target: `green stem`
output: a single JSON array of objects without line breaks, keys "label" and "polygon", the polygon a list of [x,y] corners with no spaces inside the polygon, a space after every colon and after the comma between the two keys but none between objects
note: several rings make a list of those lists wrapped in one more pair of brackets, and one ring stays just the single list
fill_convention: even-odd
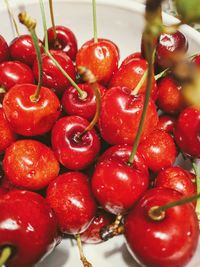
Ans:
[{"label": "green stem", "polygon": [[98,42],[98,38],[97,35],[98,37],[97,32],[97,22],[96,7],[96,0],[92,0],[93,14],[93,27],[94,41],[95,43]]},{"label": "green stem", "polygon": [[48,38],[47,29],[46,18],[44,4],[43,0],[39,0],[40,2],[40,7],[42,18],[43,27],[45,42],[45,50],[48,51],[49,51]]},{"label": "green stem", "polygon": [[18,37],[20,36],[20,33],[15,19],[10,7],[8,0],[4,0],[8,11],[10,17],[13,23],[14,27],[15,30]]},{"label": "green stem", "polygon": [[88,261],[85,256],[83,250],[82,244],[80,236],[80,234],[79,234],[75,235],[75,236],[77,243],[77,244],[79,251],[80,259],[82,262],[84,267],[92,267],[92,264],[89,262]]},{"label": "green stem", "polygon": [[[195,172],[196,178],[197,194],[200,194],[200,167],[198,161],[197,163],[197,159],[193,164],[193,168]],[[195,210],[198,216],[200,216],[200,199],[197,200],[197,201]]]},{"label": "green stem", "polygon": [[53,2],[54,1],[50,0],[49,1],[50,14],[52,26],[54,35],[54,41],[57,41],[57,35],[55,25],[54,15],[53,8]]},{"label": "green stem", "polygon": [[156,81],[161,78],[165,76],[167,73],[169,69],[170,68],[168,68],[164,70],[160,73],[154,76]]},{"label": "green stem", "polygon": [[131,95],[137,95],[144,83],[147,77],[148,70],[146,70],[140,80],[136,87],[134,89],[131,93]]},{"label": "green stem", "polygon": [[6,264],[12,253],[12,251],[10,247],[8,246],[6,247],[4,247],[1,253],[0,258],[0,267],[2,267],[6,266]]}]

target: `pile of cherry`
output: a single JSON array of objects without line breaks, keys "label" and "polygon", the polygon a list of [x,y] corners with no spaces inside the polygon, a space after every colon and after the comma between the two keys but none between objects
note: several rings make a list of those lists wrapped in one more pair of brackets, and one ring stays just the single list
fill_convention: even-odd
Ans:
[{"label": "pile of cherry", "polygon": [[[0,266],[14,267],[19,266],[27,267],[32,266],[47,254],[51,252],[60,241],[64,233],[88,243],[100,243],[104,235],[109,236],[105,229],[124,232],[129,249],[138,262],[146,266],[185,266],[194,254],[197,246],[199,235],[198,219],[195,211],[196,201],[166,208],[166,206],[197,193],[195,175],[179,166],[173,166],[179,153],[192,159],[200,157],[200,108],[188,105],[183,96],[181,84],[171,70],[173,66],[173,55],[177,52],[186,53],[188,46],[185,36],[180,32],[173,34],[163,34],[156,45],[155,73],[168,69],[160,79],[152,75],[152,85],[151,96],[139,146],[133,160],[130,156],[143,109],[146,80],[147,63],[143,51],[131,54],[119,65],[119,49],[113,42],[105,39],[89,40],[77,52],[77,41],[71,30],[63,26],[56,26],[57,38],[55,42],[53,28],[48,29],[49,46],[51,54],[74,81],[78,82],[82,95],[70,83],[44,51],[40,40],[43,71],[43,84],[37,101],[33,101],[32,97],[37,87],[38,77],[38,64],[32,40],[29,35],[21,35],[13,40],[9,46],[1,35],[0,40],[0,80],[2,107],[0,111],[0,148],[2,164],[0,191]],[[101,106],[100,115],[96,111],[96,98],[93,89],[94,85],[83,83],[82,76],[76,72],[79,66],[87,67],[94,75],[98,83],[98,89],[101,95]],[[194,56],[190,61],[200,67],[200,56]],[[98,123],[91,129],[90,122],[98,115]],[[118,224],[113,222],[116,214]],[[82,254],[82,261],[87,261]]]}]

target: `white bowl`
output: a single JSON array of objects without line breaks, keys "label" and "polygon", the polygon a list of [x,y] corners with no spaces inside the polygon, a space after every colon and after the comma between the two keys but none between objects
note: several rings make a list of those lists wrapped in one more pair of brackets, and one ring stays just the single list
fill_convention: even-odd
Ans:
[{"label": "white bowl", "polygon": [[[140,41],[144,23],[143,16],[144,10],[144,6],[133,1],[129,0],[97,0],[98,6],[97,10],[98,18],[98,36],[111,39],[119,46],[122,59],[129,54],[140,50]],[[59,1],[54,1],[55,11],[55,20],[57,24],[65,25],[71,28],[76,35],[78,40],[79,47],[87,40],[91,38],[93,33],[92,20],[91,0],[61,0]],[[94,267],[108,267],[112,266],[121,267],[138,266],[133,260],[126,248],[123,236],[121,236],[99,245],[84,245],[85,254],[92,263]],[[80,262],[76,245],[71,239],[66,239],[60,244],[50,256],[41,263],[36,266],[40,267],[75,267],[82,266]],[[38,22],[38,26],[37,31],[39,36],[43,38],[41,19],[38,1],[28,0],[24,1],[20,0],[10,0],[11,5],[14,7],[14,14],[17,15],[21,9],[26,9]],[[187,37],[189,41],[189,54],[198,51],[200,46],[200,34],[193,29],[187,26],[182,26],[181,30]],[[9,43],[14,37],[13,32],[5,6],[1,2],[0,7],[0,13],[1,21],[6,27],[1,27],[0,32],[6,38]],[[196,254],[187,267],[196,267],[200,266],[200,258]],[[163,16],[166,23],[169,24],[175,23],[177,19],[165,14]],[[20,31],[25,32],[24,26],[20,25]],[[48,16],[48,9],[46,5],[46,13]],[[48,25],[50,25],[49,17],[48,19]]]}]

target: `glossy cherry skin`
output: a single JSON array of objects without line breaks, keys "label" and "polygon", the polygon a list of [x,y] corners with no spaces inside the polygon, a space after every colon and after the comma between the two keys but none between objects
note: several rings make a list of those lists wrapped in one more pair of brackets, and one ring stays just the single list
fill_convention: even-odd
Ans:
[{"label": "glossy cherry skin", "polygon": [[33,192],[15,190],[0,197],[0,207],[1,211],[0,216],[0,247],[9,245],[13,250],[13,254],[6,264],[9,267],[14,267],[18,266],[29,267],[34,265],[42,258],[53,250],[58,241],[57,220],[53,212],[43,197]]},{"label": "glossy cherry skin", "polygon": [[60,50],[64,52],[73,60],[75,60],[77,51],[77,42],[76,38],[74,34],[68,27],[62,26],[58,25],[60,26],[55,26],[55,29],[57,37],[57,42],[55,42],[54,35],[54,31],[52,27],[47,30],[49,46],[50,49],[56,50]]},{"label": "glossy cherry skin", "polygon": [[20,140],[15,142],[7,149],[4,157],[3,164],[4,170],[7,177],[14,185],[18,186],[23,187],[30,190],[38,190],[48,185],[52,180],[58,176],[59,170],[59,164],[54,155],[53,151],[48,147],[40,142],[33,140]]},{"label": "glossy cherry skin", "polygon": [[146,192],[125,219],[125,235],[130,251],[135,259],[143,266],[154,267],[181,267],[186,266],[196,250],[199,236],[198,220],[194,210],[191,204],[187,204],[168,209],[165,213],[164,219],[160,221],[155,221],[149,217],[148,212],[151,207],[160,206],[178,200],[183,197],[181,194],[174,190],[163,188],[155,188]]},{"label": "glossy cherry skin", "polygon": [[15,61],[7,61],[0,64],[0,86],[8,90],[12,87],[17,84],[30,83],[34,83],[34,78],[33,73],[29,66],[21,62]]},{"label": "glossy cherry skin", "polygon": [[[114,73],[109,84],[109,88],[119,86],[123,87],[123,86],[128,88],[134,90],[138,83],[139,83],[148,67],[148,64],[146,60],[138,58],[136,58],[131,60],[125,64],[125,63]],[[157,91],[157,85],[153,74],[152,76],[152,85],[153,83],[151,94],[154,97],[156,97]],[[146,79],[139,91],[139,93],[144,93],[146,89]]]},{"label": "glossy cherry skin", "polygon": [[86,230],[80,235],[81,239],[84,243],[95,244],[100,243],[103,241],[100,236],[100,232],[102,228],[109,225],[114,222],[114,216],[109,213],[108,213],[102,209],[99,208],[92,222]]},{"label": "glossy cherry skin", "polygon": [[96,204],[91,191],[89,180],[87,176],[79,172],[69,172],[63,174],[59,176],[53,181],[49,184],[47,191],[47,195],[46,197],[47,201],[55,212],[58,218],[59,226],[61,231],[68,234],[77,234],[85,231],[90,224],[96,213]]},{"label": "glossy cherry skin", "polygon": [[135,203],[148,188],[149,180],[147,174],[134,168],[121,160],[118,160],[114,158],[107,158],[102,161],[98,163],[94,171],[92,178],[92,190],[96,198],[102,207],[107,211],[116,215],[126,213]]},{"label": "glossy cherry skin", "polygon": [[117,47],[111,41],[104,39],[100,39],[95,43],[93,40],[86,43],[80,48],[77,54],[76,59],[76,66],[84,66],[90,69],[96,77],[97,81],[105,85],[106,84],[108,83],[113,73],[117,70],[119,58],[119,53]]},{"label": "glossy cherry skin", "polygon": [[8,45],[3,36],[1,34],[0,37],[0,63],[5,61],[8,60],[9,56],[9,52]]},{"label": "glossy cherry skin", "polygon": [[[70,86],[70,82],[69,81],[61,72],[56,66],[53,62],[46,54],[42,54],[43,77],[43,85],[48,87],[52,89],[56,94],[61,95],[64,91],[66,89]],[[55,51],[50,51],[52,56],[53,56],[69,76],[74,80],[75,80],[75,76],[76,74],[74,65],[72,61],[64,52],[60,51],[57,51],[53,50]],[[37,60],[35,60],[33,66],[33,71],[35,79],[38,81],[38,65]]]},{"label": "glossy cherry skin", "polygon": [[[102,107],[99,122],[99,128],[102,136],[104,140],[110,144],[127,144],[132,145],[136,136],[137,131],[142,112],[144,100],[144,95],[131,95],[131,90],[125,87],[113,87],[107,91],[102,100]],[[147,115],[144,126],[141,141],[156,127],[158,121],[158,117],[156,109],[154,102],[150,100],[148,107]]]},{"label": "glossy cherry skin", "polygon": [[157,103],[160,109],[167,113],[171,114],[175,114],[179,113],[183,109],[185,105],[183,96],[181,92],[182,87],[180,86],[176,80],[171,77],[167,77],[169,76],[165,77],[158,83],[158,92]]},{"label": "glossy cherry skin", "polygon": [[45,87],[41,88],[39,100],[37,102],[33,102],[30,98],[35,92],[37,86],[30,84],[22,84],[20,85],[16,85],[10,89],[7,93],[4,98],[3,104],[3,108],[6,116],[11,126],[15,132],[21,135],[28,136],[32,136],[44,134],[50,130],[60,114],[61,108],[59,100],[55,94],[49,89]]},{"label": "glossy cherry skin", "polygon": [[185,109],[180,113],[180,114],[177,121],[174,133],[176,142],[182,151],[187,154],[193,157],[200,157],[200,109],[198,108],[193,107],[189,107]]},{"label": "glossy cherry skin", "polygon": [[141,54],[141,52],[137,52],[133,53],[126,57],[122,62],[120,66],[120,68],[125,65],[132,61],[133,60],[138,59],[142,59],[143,58]]},{"label": "glossy cherry skin", "polygon": [[172,67],[178,60],[179,62],[180,57],[187,52],[188,48],[188,43],[186,38],[183,33],[179,32],[181,31],[176,31],[175,33],[171,34],[163,33],[158,40],[157,46],[156,49],[156,57],[155,61],[157,65],[163,69],[170,67]]},{"label": "glossy cherry skin", "polygon": [[16,136],[7,120],[5,116],[4,112],[2,108],[0,108],[0,137],[1,135],[0,142],[0,153],[4,152],[6,148],[10,145],[16,140]]},{"label": "glossy cherry skin", "polygon": [[157,129],[165,131],[171,134],[173,133],[175,128],[176,118],[171,116],[165,115],[161,115],[160,114],[159,119],[157,126]]},{"label": "glossy cherry skin", "polygon": [[79,170],[84,169],[94,162],[100,150],[100,141],[98,136],[95,130],[93,129],[84,134],[80,140],[79,135],[84,131],[89,124],[89,122],[82,117],[74,116],[67,116],[58,120],[55,124],[52,130],[52,146],[55,154],[60,163],[69,169],[74,170]]},{"label": "glossy cherry skin", "polygon": [[157,172],[164,168],[169,167],[175,162],[176,156],[177,153],[175,144],[173,138],[167,132],[160,130],[155,130],[140,144],[138,148],[139,152],[143,154],[146,161],[146,163],[150,170]]},{"label": "glossy cherry skin", "polygon": [[[34,45],[32,39],[30,35],[20,35],[20,36],[15,38],[11,43],[9,47],[10,57],[14,60],[20,61],[30,66],[32,66],[34,61],[36,58],[36,54]],[[42,47],[42,43],[40,39],[39,42],[39,46]],[[40,50],[42,54],[43,49],[41,47]]]},{"label": "glossy cherry skin", "polygon": [[178,166],[174,166],[165,169],[160,172],[156,178],[155,182],[155,186],[157,187],[161,187],[170,188],[175,190],[179,192],[185,196],[189,196],[194,195],[197,193],[196,190],[196,185],[192,182],[191,178],[191,174],[187,171]]},{"label": "glossy cherry skin", "polygon": [[[80,116],[90,121],[92,120],[95,114],[96,110],[96,98],[94,94],[94,92],[92,88],[89,84],[78,84],[79,88],[83,91],[87,93],[87,97],[85,99],[81,99],[79,95],[77,90],[73,87],[69,87],[68,89],[64,91],[64,93],[62,97],[62,105],[65,112],[69,115],[75,115]],[[99,84],[98,83],[98,88],[100,92],[101,96],[103,96],[106,90],[107,89]]]}]

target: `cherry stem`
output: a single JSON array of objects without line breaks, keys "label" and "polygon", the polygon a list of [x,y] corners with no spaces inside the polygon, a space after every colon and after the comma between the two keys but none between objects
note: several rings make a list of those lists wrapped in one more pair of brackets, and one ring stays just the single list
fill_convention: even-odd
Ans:
[{"label": "cherry stem", "polygon": [[96,44],[98,41],[97,26],[97,22],[96,7],[96,0],[92,0],[93,14],[93,27],[94,41]]},{"label": "cherry stem", "polygon": [[79,74],[86,83],[90,84],[93,90],[95,95],[96,105],[96,110],[95,115],[91,122],[90,123],[85,129],[79,136],[80,139],[89,131],[95,126],[98,121],[100,115],[101,109],[101,96],[96,79],[94,75],[88,68],[81,66],[79,66],[77,70]]},{"label": "cherry stem", "polygon": [[11,20],[12,20],[14,27],[14,28],[16,32],[17,36],[20,36],[20,33],[18,28],[17,23],[13,14],[10,7],[8,0],[4,0],[5,4],[6,4],[7,10],[9,14]]},{"label": "cherry stem", "polygon": [[[200,194],[200,166],[199,166],[200,164],[198,160],[196,159],[194,163],[193,162],[193,167],[196,177],[197,195],[198,194]],[[197,200],[197,201],[195,210],[197,214],[199,221],[200,219],[200,199]]]},{"label": "cherry stem", "polygon": [[0,88],[0,94],[3,94],[7,92],[5,88],[1,87]]},{"label": "cherry stem", "polygon": [[57,44],[57,41],[58,43],[57,36],[55,25],[54,15],[53,6],[53,1],[51,0],[49,0],[49,4],[50,14],[52,26],[54,36],[54,40]]},{"label": "cherry stem", "polygon": [[4,247],[1,253],[0,258],[0,267],[2,267],[6,266],[6,264],[12,253],[12,249],[8,246],[7,246],[5,247]]},{"label": "cherry stem", "polygon": [[39,45],[39,41],[35,31],[36,25],[36,21],[30,17],[26,11],[22,12],[18,15],[18,17],[20,22],[24,25],[25,25],[29,32],[30,32],[35,49],[38,63],[38,68],[39,72],[38,77],[38,84],[35,92],[34,95],[30,96],[30,98],[32,102],[36,102],[39,100],[40,92],[42,85],[42,74],[43,76],[42,61],[41,54]]},{"label": "cherry stem", "polygon": [[45,13],[44,4],[43,0],[40,0],[40,8],[42,16],[43,28],[44,33],[45,37],[45,45],[44,50],[46,54],[54,63],[57,67],[68,80],[71,84],[78,92],[80,99],[86,99],[87,95],[88,94],[84,91],[80,89],[80,88],[75,82],[68,74],[51,54],[49,50],[48,41],[47,26],[46,21],[46,17]]},{"label": "cherry stem", "polygon": [[79,248],[80,259],[82,262],[84,267],[92,267],[92,264],[89,262],[88,261],[85,256],[83,250],[82,242],[81,241],[80,234],[77,234],[75,237],[77,242],[78,250]]},{"label": "cherry stem", "polygon": [[167,72],[168,72],[169,68],[168,68],[164,70],[160,73],[154,76],[154,77],[156,81],[161,78],[165,76],[166,76]]},{"label": "cherry stem", "polygon": [[147,77],[148,70],[146,70],[140,80],[136,87],[134,89],[131,93],[131,95],[137,95],[139,91],[143,85]]},{"label": "cherry stem", "polygon": [[102,240],[105,241],[106,241],[112,238],[113,237],[124,233],[124,226],[122,225],[122,221],[123,217],[120,213],[119,215],[117,215],[115,222],[107,226],[105,226],[101,229],[100,234]]}]

